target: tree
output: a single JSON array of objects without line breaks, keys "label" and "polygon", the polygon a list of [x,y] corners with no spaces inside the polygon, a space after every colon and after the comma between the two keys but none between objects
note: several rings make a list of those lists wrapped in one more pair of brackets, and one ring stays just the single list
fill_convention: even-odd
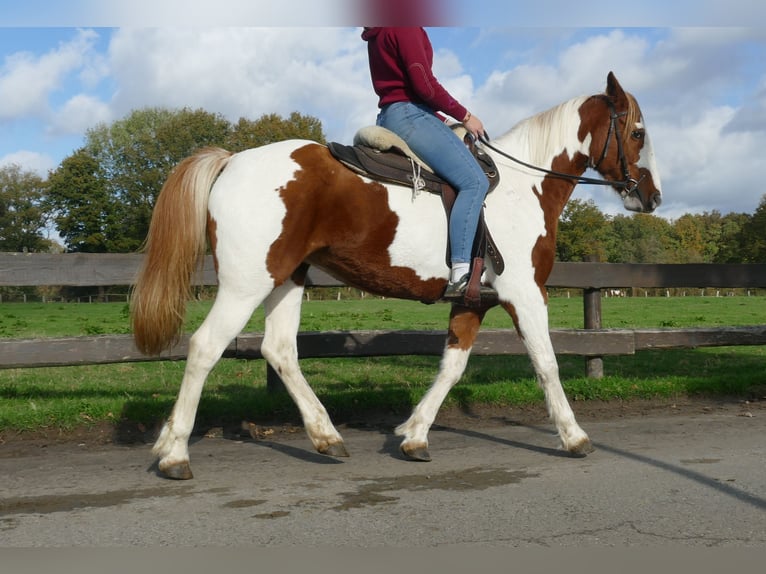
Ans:
[{"label": "tree", "polygon": [[753,215],[742,227],[740,234],[740,242],[744,263],[766,263],[766,194],[761,199],[761,200]]},{"label": "tree", "polygon": [[560,218],[558,229],[556,250],[558,261],[582,261],[592,255],[596,256],[601,260],[606,260],[606,256],[611,239],[609,220],[598,208],[592,200],[585,201],[577,199],[573,199],[568,202]]},{"label": "tree", "polygon": [[656,216],[645,214],[636,214],[632,216],[618,215],[612,219],[613,242],[608,253],[608,261],[618,263],[668,263],[674,261],[676,251],[670,223],[664,219]]},{"label": "tree", "polygon": [[27,251],[32,252],[47,251],[50,243],[44,236],[43,232],[46,226],[46,219],[44,211],[40,205],[45,185],[43,179],[30,171],[23,171],[16,163],[0,168],[0,251],[15,252]]},{"label": "tree", "polygon": [[88,131],[84,147],[66,159],[51,177],[55,184],[48,198],[49,209],[53,212],[69,251],[95,251],[128,252],[137,250],[144,241],[157,195],[173,167],[201,147],[220,146],[236,151],[288,138],[302,138],[324,142],[320,120],[294,113],[286,120],[277,115],[265,115],[255,122],[244,119],[233,125],[220,115],[200,110],[170,110],[162,108],[147,108],[134,111],[125,118],[110,125],[102,124]]},{"label": "tree", "polygon": [[173,167],[200,147],[223,144],[230,128],[228,122],[220,116],[199,110],[194,111],[187,109],[175,111],[159,108],[147,108],[132,112],[129,116],[110,125],[101,125],[87,132],[85,150],[97,162],[104,187],[115,209],[122,215],[113,221],[105,234],[111,237],[110,250],[123,252],[138,250],[145,237],[156,197]]},{"label": "tree", "polygon": [[674,260],[679,263],[694,263],[705,262],[705,257],[707,250],[704,239],[705,233],[705,222],[700,216],[691,214],[685,214],[673,223],[672,227],[675,238],[677,247]]},{"label": "tree", "polygon": [[226,148],[236,152],[288,139],[306,139],[325,144],[325,139],[320,121],[314,117],[305,116],[293,111],[288,119],[284,119],[276,114],[262,115],[258,120],[252,121],[241,117],[234,127],[226,145]]},{"label": "tree", "polygon": [[84,149],[79,149],[71,156],[64,159],[60,167],[49,175],[46,204],[60,234],[71,252],[101,252],[118,251],[119,239],[112,236],[115,226],[115,222],[119,220],[119,212],[109,193],[98,162]]},{"label": "tree", "polygon": [[713,259],[713,263],[739,263],[743,262],[744,252],[742,241],[742,229],[747,223],[751,219],[751,215],[743,213],[730,213],[721,217],[719,227],[719,235],[716,239],[718,247]]}]

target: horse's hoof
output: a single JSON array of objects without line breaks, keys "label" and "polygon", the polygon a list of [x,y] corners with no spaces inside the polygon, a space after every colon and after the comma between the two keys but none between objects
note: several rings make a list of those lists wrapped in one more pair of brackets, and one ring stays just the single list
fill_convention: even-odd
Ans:
[{"label": "horse's hoof", "polygon": [[568,449],[570,453],[575,456],[583,457],[594,452],[595,451],[592,442],[587,438],[572,446]]},{"label": "horse's hoof", "polygon": [[426,445],[422,445],[409,447],[403,444],[401,447],[401,450],[404,455],[411,460],[421,462],[429,462],[432,460],[430,454]]},{"label": "horse's hoof", "polygon": [[183,462],[171,464],[159,464],[159,471],[167,478],[177,480],[188,480],[194,478],[188,461],[183,461]]},{"label": "horse's hoof", "polygon": [[337,443],[333,443],[329,444],[325,447],[323,449],[319,449],[319,453],[334,457],[348,457],[350,456],[345,446],[342,442]]}]

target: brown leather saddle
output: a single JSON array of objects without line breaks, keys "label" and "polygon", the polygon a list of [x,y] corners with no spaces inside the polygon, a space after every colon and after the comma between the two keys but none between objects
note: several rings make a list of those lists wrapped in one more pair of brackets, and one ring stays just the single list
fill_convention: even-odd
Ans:
[{"label": "brown leather saddle", "polygon": [[[425,191],[440,195],[448,218],[457,195],[455,189],[435,173],[412,153],[402,140],[384,128],[376,126],[360,130],[352,146],[331,142],[326,145],[336,159],[355,172],[375,180],[411,187],[414,193]],[[480,279],[484,266],[484,256],[488,257],[496,274],[500,275],[504,270],[504,261],[487,227],[483,207],[472,249],[471,279],[466,295],[466,305],[478,305],[482,303],[480,292]],[[463,139],[489,179],[489,193],[499,184],[499,173],[491,157],[467,136]],[[448,267],[451,260],[448,242],[446,260]]]}]

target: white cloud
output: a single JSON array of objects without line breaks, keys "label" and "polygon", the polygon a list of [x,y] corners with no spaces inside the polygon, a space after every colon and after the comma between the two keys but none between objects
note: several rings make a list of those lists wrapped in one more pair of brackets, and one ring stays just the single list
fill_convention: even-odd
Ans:
[{"label": "white cloud", "polygon": [[374,116],[374,99],[369,81],[364,45],[355,29],[316,29],[236,28],[174,29],[122,29],[115,33],[110,46],[110,58],[113,76],[119,87],[114,99],[115,114],[123,115],[136,108],[151,106],[204,108],[233,120],[243,117],[254,119],[265,113],[289,114],[294,111],[317,116],[325,123],[345,130],[344,117]]},{"label": "white cloud", "polygon": [[60,88],[67,76],[81,67],[96,37],[93,31],[79,31],[71,42],[64,43],[39,57],[27,52],[20,52],[7,56],[0,70],[0,121],[31,116],[44,116],[47,112],[51,95]]},{"label": "white cloud", "polygon": [[[558,56],[545,63],[525,64],[496,69],[476,92],[475,97],[485,125],[508,129],[519,120],[576,95],[596,93],[603,89],[607,72],[613,70],[625,89],[635,94],[641,105],[655,149],[662,178],[664,199],[658,215],[673,218],[688,212],[719,211],[754,212],[763,192],[758,180],[766,165],[762,152],[766,142],[766,76],[753,78],[745,57],[749,49],[751,60],[761,61],[766,52],[763,36],[746,29],[664,30],[664,36],[650,44],[645,34],[628,30],[594,34],[563,49]],[[611,194],[586,188],[577,192],[594,199],[604,212],[613,213],[616,205]]]},{"label": "white cloud", "polygon": [[434,52],[433,72],[436,77],[442,78],[458,76],[464,73],[463,67],[457,54],[451,50],[443,49],[439,49]]},{"label": "white cloud", "polygon": [[[762,193],[760,171],[757,166],[766,167],[759,153],[766,138],[751,133],[741,132],[725,133],[725,128],[734,114],[734,110],[726,107],[708,109],[697,122],[688,126],[663,126],[659,132],[663,146],[658,152],[658,161],[664,180],[670,181],[665,197],[668,207],[679,204],[677,211],[699,212],[716,209],[720,211],[753,212]],[[658,130],[653,130],[653,138]]]},{"label": "white cloud", "polygon": [[741,132],[759,132],[766,133],[766,75],[760,82],[760,87],[757,92],[746,98],[742,106],[723,129],[724,133]]},{"label": "white cloud", "polygon": [[613,71],[618,78],[629,80],[633,90],[641,89],[648,71],[645,64],[649,45],[645,38],[617,30],[604,35],[595,35],[582,42],[572,45],[562,53],[558,63],[559,72],[562,77],[558,83],[565,90],[577,93],[591,93],[594,85],[605,85],[605,79],[608,72]]},{"label": "white cloud", "polygon": [[87,129],[92,128],[101,123],[109,123],[112,119],[111,111],[109,105],[93,96],[82,94],[78,94],[71,98],[58,110],[54,112],[48,129],[49,135],[78,134],[84,134]]},{"label": "white cloud", "polygon": [[55,167],[55,161],[48,155],[30,151],[22,150],[5,156],[0,158],[0,166],[16,165],[20,166],[22,170],[31,171],[42,177],[47,177],[48,172]]}]

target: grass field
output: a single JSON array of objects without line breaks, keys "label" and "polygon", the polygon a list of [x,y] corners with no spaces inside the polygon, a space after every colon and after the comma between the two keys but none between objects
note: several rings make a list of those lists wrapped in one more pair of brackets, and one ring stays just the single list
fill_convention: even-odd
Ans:
[{"label": "grass field", "polygon": [[[654,297],[650,298],[602,298],[602,319],[604,328],[697,327],[736,326],[766,323],[766,299],[759,297],[681,297],[669,298]],[[0,338],[27,338],[130,333],[129,312],[126,303],[0,303]],[[302,331],[316,331],[336,329],[445,329],[450,307],[442,304],[426,305],[415,302],[389,299],[367,298],[361,299],[312,301],[304,303],[301,324]],[[549,319],[551,328],[583,328],[582,298],[554,297],[549,302]],[[187,313],[186,330],[190,332],[198,327],[210,308],[211,301],[190,302]],[[496,307],[488,313],[483,325],[492,328],[513,328],[510,319],[504,311]],[[245,331],[263,331],[263,312],[258,308]]]},{"label": "grass field", "polygon": [[[183,372],[184,361],[28,369],[0,370],[0,431],[39,429],[43,427],[68,428],[107,421],[128,422],[151,427],[170,412]],[[582,357],[559,356],[562,381],[571,400],[602,400],[706,395],[763,398],[766,394],[766,350],[762,347],[719,348],[640,352],[633,356],[605,357],[606,378],[596,381],[585,378]],[[408,356],[404,357],[304,360],[301,365],[310,383],[334,417],[342,419],[374,408],[406,413],[428,387],[438,367],[439,357]],[[766,300],[760,297],[682,297],[674,298],[603,298],[603,325],[608,328],[731,326],[766,324]],[[235,424],[243,420],[294,420],[297,414],[289,398],[266,393],[264,361],[222,360],[210,376],[201,401],[198,420],[201,425]],[[130,332],[126,304],[29,304],[0,304],[0,338],[56,337]],[[448,306],[369,298],[364,300],[306,302],[300,329],[307,331],[338,329],[446,329]],[[477,357],[472,358],[462,382],[451,391],[448,402],[453,405],[488,404],[509,405],[537,403],[543,399],[526,356]],[[559,297],[550,301],[550,323],[553,328],[582,328],[582,299]],[[193,330],[203,319],[210,302],[193,302],[188,311],[187,330]],[[500,309],[493,309],[484,321],[486,327],[511,328],[510,320]],[[263,314],[258,310],[245,330],[262,331]]]}]

